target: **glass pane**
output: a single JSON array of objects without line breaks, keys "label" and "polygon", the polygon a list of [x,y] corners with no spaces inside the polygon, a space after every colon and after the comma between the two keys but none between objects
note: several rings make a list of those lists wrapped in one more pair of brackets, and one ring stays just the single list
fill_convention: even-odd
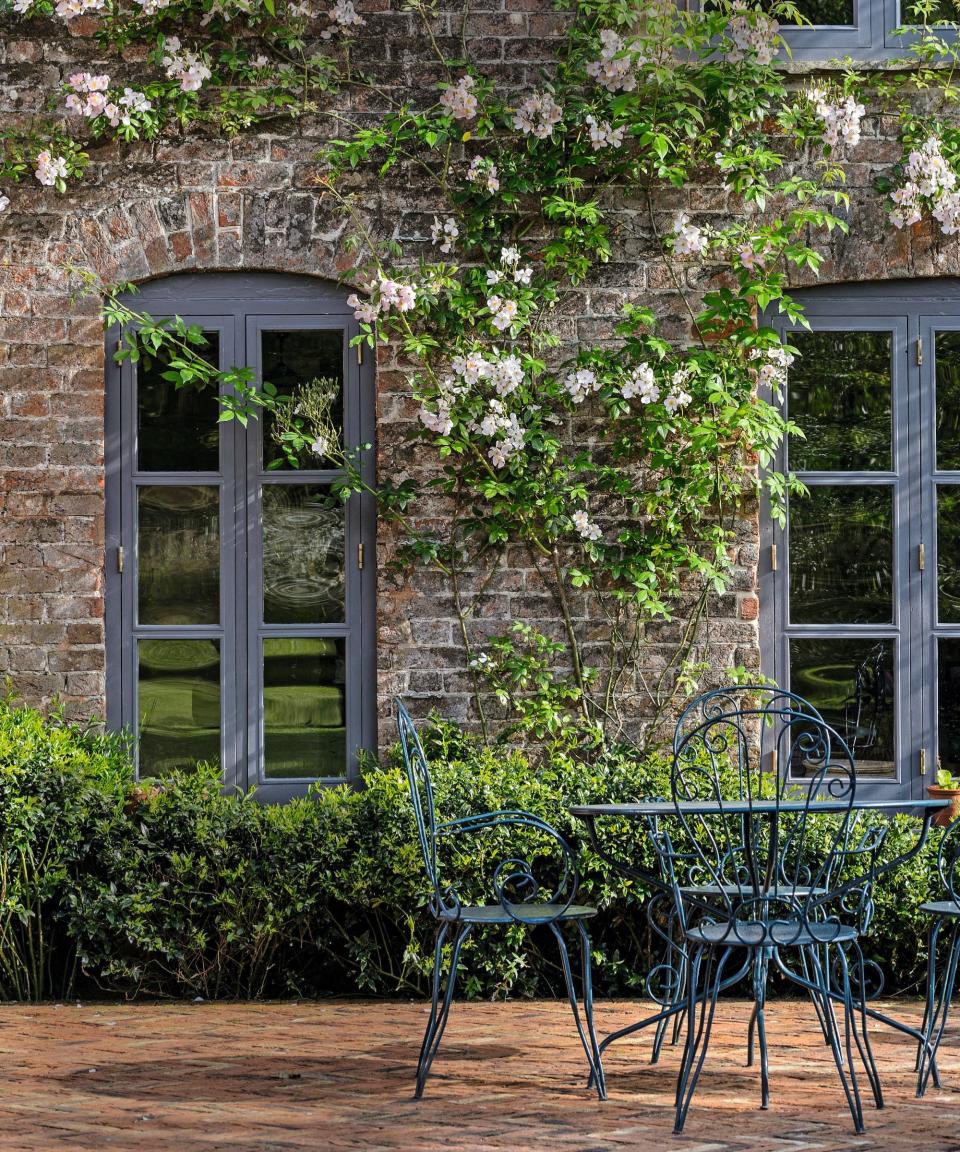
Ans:
[{"label": "glass pane", "polygon": [[937,468],[943,470],[960,470],[960,331],[954,332],[938,332],[934,334],[935,350],[936,432],[936,446]]},{"label": "glass pane", "polygon": [[270,484],[262,487],[264,624],[342,622],[345,617],[344,554],[345,547],[344,505],[324,487],[280,484]]},{"label": "glass pane", "polygon": [[960,776],[960,639],[939,639],[938,644],[938,755],[941,766]]},{"label": "glass pane", "polygon": [[942,623],[960,623],[960,488],[945,485],[937,487],[937,540],[938,618]]},{"label": "glass pane", "polygon": [[263,642],[264,777],[269,778],[307,778],[344,776],[346,772],[345,673],[344,640],[328,638],[267,638]]},{"label": "glass pane", "polygon": [[[895,776],[894,751],[895,640],[819,638],[790,640],[790,688],[816,707],[831,726],[843,737],[854,756],[858,776],[879,777]],[[802,765],[794,765],[793,775],[805,775]]]},{"label": "glass pane", "polygon": [[[915,0],[901,0],[899,7],[901,24],[924,24],[924,17],[929,25],[941,21],[960,22],[960,3],[956,0],[934,0],[931,9],[924,14],[915,10]],[[925,10],[928,5],[924,4]]]},{"label": "glass pane", "polygon": [[342,443],[343,419],[342,399],[343,363],[345,333],[341,330],[293,330],[289,331],[266,331],[261,334],[262,380],[274,384],[285,403],[283,416],[266,415],[263,428],[263,467],[288,466],[281,444],[284,431],[293,422],[318,446],[298,454],[297,461],[299,468],[317,469],[340,466],[324,447],[332,434],[335,448]]},{"label": "glass pane", "polygon": [[819,25],[851,25],[855,24],[854,0],[798,0],[797,7],[801,15],[812,24]]},{"label": "glass pane", "polygon": [[[161,377],[168,363],[168,357],[157,357],[136,367],[137,391],[137,468],[142,471],[219,471],[219,407],[216,387],[178,387]],[[194,349],[219,368],[219,332],[205,333],[207,343]]]},{"label": "glass pane", "polygon": [[138,623],[159,625],[218,624],[220,619],[219,588],[220,546],[218,486],[152,486],[138,487]]},{"label": "glass pane", "polygon": [[788,372],[788,413],[807,438],[791,437],[789,443],[789,467],[798,471],[890,470],[892,466],[891,437],[891,366],[892,334],[888,332],[806,332],[789,334],[789,342],[801,352]]},{"label": "glass pane", "polygon": [[892,541],[892,487],[856,487],[836,485],[810,486],[808,496],[790,498],[789,520],[790,618],[792,623],[842,623],[846,624],[889,623],[893,620],[892,587],[893,546]]},{"label": "glass pane", "polygon": [[160,776],[177,769],[193,770],[199,761],[220,762],[220,642],[213,640],[150,639],[138,641],[138,696],[139,772],[141,777]]}]

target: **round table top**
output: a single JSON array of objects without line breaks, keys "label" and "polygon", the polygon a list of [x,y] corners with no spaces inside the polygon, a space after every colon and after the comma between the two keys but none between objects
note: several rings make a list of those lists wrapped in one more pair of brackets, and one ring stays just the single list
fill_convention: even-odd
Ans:
[{"label": "round table top", "polygon": [[861,800],[845,801],[827,797],[821,800],[816,798],[811,805],[802,800],[774,800],[688,801],[643,801],[627,803],[606,803],[571,806],[569,810],[573,816],[584,818],[607,817],[641,818],[657,816],[742,814],[773,815],[780,813],[800,813],[808,810],[812,813],[842,813],[848,810],[915,813],[919,816],[944,810],[952,803],[949,799],[899,800]]}]

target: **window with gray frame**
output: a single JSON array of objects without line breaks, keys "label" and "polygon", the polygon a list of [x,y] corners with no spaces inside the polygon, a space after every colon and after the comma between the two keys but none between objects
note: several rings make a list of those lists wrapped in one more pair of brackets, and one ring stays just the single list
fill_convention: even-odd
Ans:
[{"label": "window with gray frame", "polygon": [[[312,449],[291,465],[279,447],[283,429],[271,418],[220,422],[218,399],[208,390],[178,389],[163,377],[164,361],[117,364],[107,355],[107,561],[108,721],[135,733],[139,776],[148,779],[207,760],[221,765],[225,788],[255,788],[260,799],[281,800],[303,792],[315,780],[338,782],[354,777],[360,747],[372,747],[375,718],[374,508],[370,496],[354,494],[345,504],[332,493],[338,465]],[[373,360],[349,346],[358,326],[339,289],[308,278],[265,274],[184,275],[148,284],[128,303],[156,317],[178,315],[203,329],[206,355],[221,368],[246,365],[308,417],[312,406],[328,413],[345,450],[372,443],[374,430]],[[365,480],[373,481],[372,451],[362,453]],[[117,331],[108,333],[108,354],[116,347]]]},{"label": "window with gray frame", "polygon": [[777,467],[795,472],[808,488],[808,495],[791,497],[784,530],[766,515],[762,528],[761,586],[764,663],[769,676],[813,702],[848,741],[856,756],[862,787],[890,795],[921,796],[939,758],[944,767],[960,772],[960,281],[915,281],[797,291],[812,330],[793,329],[770,318],[800,354],[791,368],[784,400],[788,416],[802,429],[783,448]]},{"label": "window with gray frame", "polygon": [[[892,59],[905,55],[917,36],[911,31],[918,19],[912,9],[912,0],[797,0],[797,8],[808,24],[798,25],[784,24],[781,33],[793,59],[802,62],[826,62],[832,59],[850,57],[856,60],[875,60]],[[954,0],[934,0],[934,6],[927,23],[932,24],[938,20],[955,21],[959,15]],[[953,31],[945,30],[937,34],[953,39]]]}]

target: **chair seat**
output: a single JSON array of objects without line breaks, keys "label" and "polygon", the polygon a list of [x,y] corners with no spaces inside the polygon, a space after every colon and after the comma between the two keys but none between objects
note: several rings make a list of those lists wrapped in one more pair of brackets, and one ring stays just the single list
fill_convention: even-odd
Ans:
[{"label": "chair seat", "polygon": [[695,943],[747,947],[773,946],[780,947],[801,947],[816,944],[842,943],[854,940],[858,935],[857,930],[850,926],[833,923],[810,923],[803,925],[781,921],[772,921],[765,923],[754,921],[731,922],[727,921],[720,923],[704,924],[688,929],[685,934],[687,939]]},{"label": "chair seat", "polygon": [[[711,884],[680,886],[681,894],[696,896],[705,896],[718,895],[733,897],[744,895],[749,898],[753,898],[755,894],[751,884]],[[764,894],[772,899],[781,898],[791,898],[802,899],[812,894],[820,895],[826,892],[825,888],[820,887],[781,885],[767,890]]]},{"label": "chair seat", "polygon": [[920,910],[925,913],[933,915],[944,916],[960,917],[960,906],[952,900],[946,900],[942,901],[933,901],[922,904]]},{"label": "chair seat", "polygon": [[564,909],[561,904],[520,904],[512,906],[516,918],[510,916],[500,904],[486,906],[464,907],[439,915],[441,920],[457,921],[462,923],[485,924],[511,924],[517,920],[535,925],[537,922],[551,920],[555,917],[560,921],[571,921],[590,918],[597,914],[597,908],[574,904]]}]

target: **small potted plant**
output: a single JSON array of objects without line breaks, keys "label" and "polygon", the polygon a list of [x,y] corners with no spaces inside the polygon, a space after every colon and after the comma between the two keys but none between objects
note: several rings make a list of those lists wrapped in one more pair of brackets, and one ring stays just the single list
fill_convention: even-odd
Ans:
[{"label": "small potted plant", "polygon": [[934,784],[928,785],[928,793],[931,798],[950,800],[950,806],[936,814],[933,822],[940,826],[949,826],[960,814],[960,777],[954,775],[948,770],[941,767],[939,760]]}]

